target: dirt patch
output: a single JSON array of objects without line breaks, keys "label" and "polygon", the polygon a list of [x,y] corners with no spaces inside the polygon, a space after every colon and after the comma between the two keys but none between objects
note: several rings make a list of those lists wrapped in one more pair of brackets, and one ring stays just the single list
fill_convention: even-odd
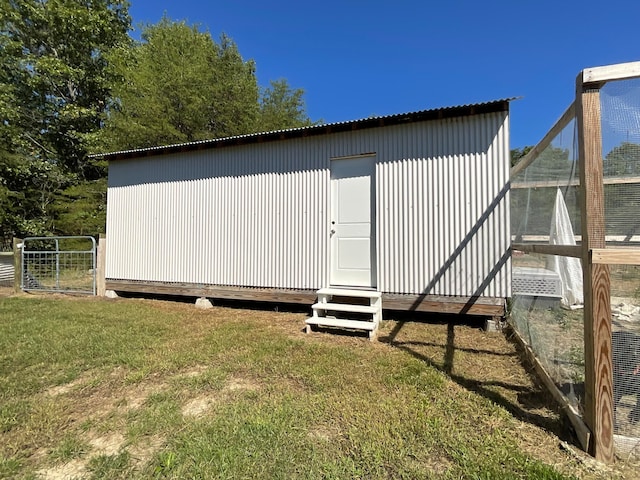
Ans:
[{"label": "dirt patch", "polygon": [[226,384],[224,389],[230,392],[239,391],[255,391],[260,389],[261,387],[259,383],[251,379],[245,378],[239,378],[235,377],[230,379]]},{"label": "dirt patch", "polygon": [[0,298],[3,297],[7,297],[12,296],[15,292],[13,287],[4,286],[0,286]]},{"label": "dirt patch", "polygon": [[68,480],[82,476],[85,472],[87,463],[87,459],[75,459],[64,464],[45,469],[40,470],[36,472],[37,478],[45,480]]},{"label": "dirt patch", "polygon": [[319,440],[323,442],[331,442],[340,435],[338,430],[330,427],[321,425],[316,427],[309,430],[308,435],[311,438]]},{"label": "dirt patch", "polygon": [[89,439],[89,444],[93,447],[92,456],[101,455],[111,456],[117,454],[122,448],[124,446],[125,440],[124,436],[120,433],[115,432],[107,435],[99,436],[94,436]]},{"label": "dirt patch", "polygon": [[208,370],[208,367],[204,365],[197,365],[179,374],[178,377],[191,378],[197,377],[201,375]]},{"label": "dirt patch", "polygon": [[93,425],[105,423],[111,423],[115,419],[123,419],[128,412],[142,408],[151,396],[169,389],[169,384],[160,379],[151,379],[132,384],[128,383],[126,379],[129,372],[122,367],[109,372],[101,372],[93,371],[85,373],[76,379],[69,383],[49,388],[41,394],[44,400],[60,402],[68,413],[68,427],[79,426],[87,422]]},{"label": "dirt patch", "polygon": [[206,395],[204,396],[196,397],[185,404],[182,409],[182,415],[186,417],[199,417],[203,415],[208,409],[209,411],[210,406],[216,402],[215,396],[211,395]]},{"label": "dirt patch", "polygon": [[121,394],[122,400],[118,403],[119,408],[126,410],[133,410],[141,407],[151,395],[164,391],[169,386],[165,383],[161,382],[159,383],[147,383],[137,384],[126,389]]},{"label": "dirt patch", "polygon": [[261,385],[253,379],[241,377],[233,377],[225,383],[223,389],[217,392],[199,396],[188,401],[182,408],[182,415],[186,417],[199,417],[205,414],[215,403],[228,401],[234,393],[245,391],[256,391],[260,389]]},{"label": "dirt patch", "polygon": [[92,448],[90,452],[82,457],[74,459],[62,464],[39,470],[36,473],[38,478],[50,480],[65,480],[82,477],[86,472],[86,468],[90,461],[94,458],[101,455],[109,456],[114,455],[120,452],[124,446],[125,440],[122,434],[116,432],[105,435],[98,435],[94,433],[89,433],[86,435],[88,443]]}]

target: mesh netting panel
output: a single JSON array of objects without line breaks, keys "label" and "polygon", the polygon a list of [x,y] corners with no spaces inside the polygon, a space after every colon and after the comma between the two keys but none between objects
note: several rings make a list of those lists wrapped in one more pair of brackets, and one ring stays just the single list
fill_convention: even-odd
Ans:
[{"label": "mesh netting panel", "polygon": [[558,387],[564,394],[569,402],[579,411],[583,412],[584,388],[584,344],[583,313],[582,309],[573,310],[561,307],[561,277],[548,267],[552,256],[533,254],[524,254],[520,252],[513,255],[513,294],[511,308],[511,320],[514,327],[529,344],[537,357]]},{"label": "mesh netting panel", "polygon": [[632,447],[640,442],[640,406],[638,401],[640,396],[640,266],[626,265],[612,265],[610,267],[611,283],[612,337],[614,384],[615,423],[614,433],[623,437],[616,440],[625,443],[627,448]]},{"label": "mesh netting panel", "polygon": [[600,91],[602,126],[603,164],[605,201],[606,235],[608,244],[640,244],[640,79],[634,79],[607,83]]},{"label": "mesh netting panel", "polygon": [[[559,190],[568,215],[572,230],[577,236],[580,232],[580,217],[578,193],[579,176],[577,158],[575,119],[569,122],[553,140],[549,146],[525,169],[511,179],[511,207],[512,231],[516,242],[548,243],[556,210]],[[567,244],[561,238],[556,244]]]}]

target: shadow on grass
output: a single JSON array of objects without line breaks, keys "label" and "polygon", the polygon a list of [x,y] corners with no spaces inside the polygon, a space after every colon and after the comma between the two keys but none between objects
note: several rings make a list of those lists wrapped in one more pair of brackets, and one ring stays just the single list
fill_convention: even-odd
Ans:
[{"label": "shadow on grass", "polygon": [[[535,425],[553,433],[561,439],[577,445],[577,440],[572,434],[562,415],[545,416],[534,411],[545,408],[557,413],[561,409],[533,372],[518,344],[507,336],[507,340],[513,347],[513,351],[505,352],[476,348],[466,348],[456,344],[456,327],[463,326],[479,327],[477,318],[471,318],[449,315],[438,316],[433,319],[420,318],[409,320],[400,315],[391,331],[386,335],[380,335],[379,340],[408,353],[415,358],[444,373],[457,384],[486,398],[505,409],[516,419]],[[524,385],[496,379],[492,380],[480,380],[474,377],[470,371],[468,375],[459,373],[460,367],[456,368],[456,351],[499,356],[517,356],[532,381],[532,385]],[[445,343],[417,341],[397,338],[407,323],[419,323],[440,324],[447,330]],[[439,361],[426,355],[424,350],[427,346],[443,349],[442,360]],[[495,390],[496,387],[513,392],[513,399]]]}]

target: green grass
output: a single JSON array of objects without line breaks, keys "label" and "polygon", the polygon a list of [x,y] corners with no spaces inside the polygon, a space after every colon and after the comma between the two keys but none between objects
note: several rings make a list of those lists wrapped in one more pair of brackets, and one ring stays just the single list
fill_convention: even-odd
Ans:
[{"label": "green grass", "polygon": [[301,334],[304,315],[217,308],[202,312],[189,305],[134,300],[112,301],[13,297],[0,300],[0,478],[29,478],[80,463],[83,478],[402,478],[570,479],[523,450],[514,432],[520,424],[502,407],[458,385],[440,370],[402,350],[356,338]]}]

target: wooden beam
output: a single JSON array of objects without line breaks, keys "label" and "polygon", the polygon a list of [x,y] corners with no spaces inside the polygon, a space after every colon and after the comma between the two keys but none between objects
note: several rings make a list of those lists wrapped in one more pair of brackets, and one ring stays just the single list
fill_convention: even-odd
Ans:
[{"label": "wooden beam", "polygon": [[524,156],[520,160],[516,165],[511,168],[510,177],[513,178],[525,169],[550,145],[553,140],[568,124],[575,116],[575,102],[573,102],[567,109],[560,118],[537,145]]},{"label": "wooden beam", "polygon": [[[110,290],[135,293],[216,298],[239,300],[293,303],[311,304],[315,302],[317,296],[315,290],[297,290],[220,286],[183,283],[175,283],[151,281],[137,281],[110,279],[106,279],[106,289]],[[490,297],[471,297],[404,294],[383,294],[383,309],[394,310],[491,316],[505,316],[505,299]]]},{"label": "wooden beam", "polygon": [[582,447],[585,451],[589,450],[591,436],[591,432],[574,406],[569,403],[567,399],[558,388],[544,367],[539,361],[530,345],[526,342],[515,328],[511,327],[510,331],[523,349],[528,361],[533,365],[537,375],[551,394],[561,407],[573,426],[577,437]]},{"label": "wooden beam", "polygon": [[97,246],[96,257],[96,295],[104,297],[106,292],[105,277],[106,255],[106,237],[102,234],[100,234]]},{"label": "wooden beam", "polygon": [[591,249],[591,264],[616,265],[640,265],[640,249],[607,248],[603,249]]},{"label": "wooden beam", "polygon": [[[517,182],[511,183],[511,189],[542,188],[554,188],[570,186],[578,186],[580,182],[578,179],[572,179],[568,181],[560,181],[556,180],[546,181],[537,181]],[[619,176],[610,176],[603,179],[603,185],[632,184],[636,184],[640,183],[640,176],[627,176],[623,177]]]},{"label": "wooden beam", "polygon": [[609,81],[628,79],[636,78],[640,77],[640,62],[631,62],[627,63],[623,63],[584,69],[581,75],[581,81],[583,86],[588,87],[593,84],[600,85]]},{"label": "wooden beam", "polygon": [[317,296],[315,290],[297,290],[275,289],[205,285],[200,284],[147,281],[134,281],[110,279],[106,279],[106,289],[110,290],[146,294],[169,295],[216,298],[224,299],[256,301],[313,304]]},{"label": "wooden beam", "polygon": [[17,293],[21,291],[22,271],[22,248],[23,239],[13,237],[13,242],[14,264],[14,291]]},{"label": "wooden beam", "polygon": [[518,250],[527,253],[535,253],[549,255],[565,256],[567,257],[582,258],[583,250],[581,246],[575,245],[563,245],[541,244],[512,243],[512,250]]},{"label": "wooden beam", "polygon": [[593,435],[589,451],[597,460],[609,463],[614,462],[613,421],[613,394],[610,293],[609,266],[589,263],[591,248],[605,248],[604,194],[600,102],[600,93],[598,89],[586,88],[583,82],[584,74],[580,73],[576,81],[576,113],[578,130],[579,166],[581,188],[580,197],[581,207],[584,287],[585,397],[584,420]]},{"label": "wooden beam", "polygon": [[496,316],[503,317],[505,313],[505,299],[492,297],[472,297],[404,294],[393,294],[383,293],[382,297],[383,301],[383,309],[409,311],[486,316]]}]

